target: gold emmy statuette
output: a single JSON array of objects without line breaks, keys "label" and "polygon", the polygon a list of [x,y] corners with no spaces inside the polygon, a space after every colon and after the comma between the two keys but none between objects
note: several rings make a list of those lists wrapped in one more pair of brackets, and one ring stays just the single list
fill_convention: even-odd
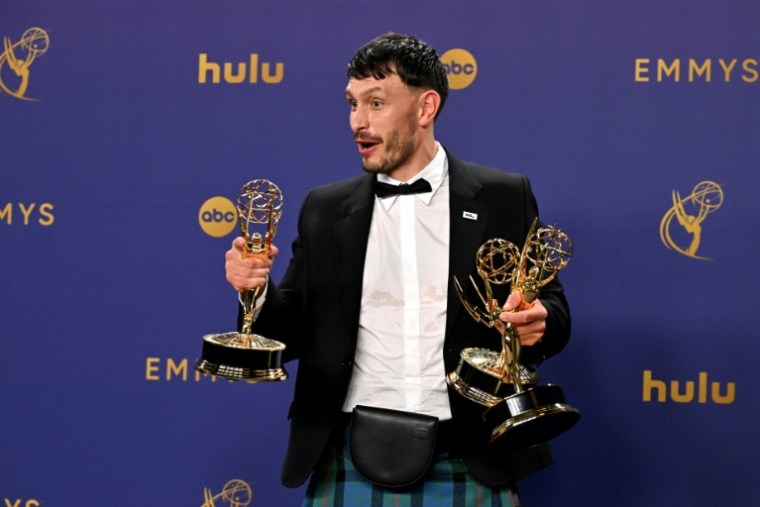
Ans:
[{"label": "gold emmy statuette", "polygon": [[[459,365],[455,371],[448,374],[447,383],[456,391],[470,400],[488,407],[483,419],[493,427],[490,448],[497,451],[512,451],[526,448],[550,440],[571,428],[580,418],[579,412],[566,403],[561,386],[551,384],[536,386],[540,377],[536,371],[526,365],[520,364],[520,340],[511,324],[504,323],[501,352],[480,348],[469,348],[462,351]],[[521,253],[513,243],[500,239],[492,239],[481,246],[476,255],[477,274],[484,280],[485,295],[480,291],[472,278],[471,282],[483,305],[482,309],[470,302],[456,277],[454,285],[461,302],[473,319],[489,327],[495,327],[503,307],[494,299],[491,284],[503,284],[510,282],[512,291],[522,291],[524,301],[529,304],[536,299],[540,287],[551,281],[568,263],[572,255],[572,245],[566,234],[553,227],[535,228],[538,221],[534,221]]]},{"label": "gold emmy statuette", "polygon": [[[503,351],[498,352],[482,348],[467,348],[460,353],[460,361],[456,371],[449,373],[447,383],[456,391],[470,400],[490,408],[515,392],[509,373],[505,368],[505,358],[509,351],[507,344],[503,339]],[[511,273],[519,258],[519,251],[515,245],[505,240],[497,238],[488,241],[481,246],[476,255],[476,270],[484,283],[485,295],[479,290],[474,280],[469,278],[483,305],[483,309],[471,303],[464,294],[464,290],[455,276],[454,285],[460,300],[472,318],[490,328],[495,326],[502,311],[501,306],[493,297],[492,284],[501,285],[510,281]],[[519,374],[523,385],[535,385],[540,378],[538,372],[525,365],[519,365]]]},{"label": "gold emmy statuette", "polygon": [[[287,379],[288,375],[282,364],[282,354],[286,347],[283,343],[251,333],[256,299],[261,291],[258,289],[241,291],[239,298],[244,311],[242,333],[234,332],[204,335],[202,355],[194,364],[196,370],[232,380],[245,380],[253,382],[278,381]],[[250,182],[243,186],[238,196],[237,206],[241,235],[246,241],[246,256],[268,258],[272,239],[275,234],[282,213],[283,197],[279,188],[269,180],[258,179]],[[264,235],[260,232],[252,230],[254,224],[265,226]]]}]

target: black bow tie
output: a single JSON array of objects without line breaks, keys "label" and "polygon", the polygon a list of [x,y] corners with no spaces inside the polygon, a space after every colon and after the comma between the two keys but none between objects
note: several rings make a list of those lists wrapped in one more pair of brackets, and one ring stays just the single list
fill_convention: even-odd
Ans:
[{"label": "black bow tie", "polygon": [[422,177],[410,185],[405,183],[398,185],[394,185],[375,181],[374,186],[375,193],[380,199],[398,195],[406,195],[431,192],[432,188],[429,182]]}]

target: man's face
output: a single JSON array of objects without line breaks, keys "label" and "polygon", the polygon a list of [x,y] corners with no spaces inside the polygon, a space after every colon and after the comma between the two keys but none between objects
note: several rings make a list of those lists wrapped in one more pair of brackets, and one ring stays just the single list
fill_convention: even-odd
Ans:
[{"label": "man's face", "polygon": [[401,81],[395,73],[381,80],[372,77],[359,80],[351,79],[346,90],[347,99],[351,107],[350,123],[362,160],[362,165],[365,171],[392,175],[394,171],[408,163],[420,145],[418,137],[418,95]]}]

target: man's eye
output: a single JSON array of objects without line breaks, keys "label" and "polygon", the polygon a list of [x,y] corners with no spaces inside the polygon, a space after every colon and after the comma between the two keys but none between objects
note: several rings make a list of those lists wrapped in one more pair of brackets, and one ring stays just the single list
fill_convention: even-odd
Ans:
[{"label": "man's eye", "polygon": [[381,107],[382,103],[379,101],[372,101],[372,106],[376,108]]}]

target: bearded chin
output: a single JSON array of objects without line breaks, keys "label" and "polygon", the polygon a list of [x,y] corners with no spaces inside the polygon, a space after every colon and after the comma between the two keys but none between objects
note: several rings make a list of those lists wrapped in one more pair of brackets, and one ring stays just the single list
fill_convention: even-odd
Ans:
[{"label": "bearded chin", "polygon": [[390,133],[386,146],[388,156],[380,159],[375,165],[366,160],[362,160],[362,166],[365,172],[376,174],[388,174],[409,161],[416,150],[416,145],[413,138],[410,136],[402,144],[398,130]]},{"label": "bearded chin", "polygon": [[362,160],[362,166],[365,172],[373,174],[386,174],[390,172],[398,166],[398,164],[388,158],[383,158],[377,163],[373,164],[366,160]]}]

